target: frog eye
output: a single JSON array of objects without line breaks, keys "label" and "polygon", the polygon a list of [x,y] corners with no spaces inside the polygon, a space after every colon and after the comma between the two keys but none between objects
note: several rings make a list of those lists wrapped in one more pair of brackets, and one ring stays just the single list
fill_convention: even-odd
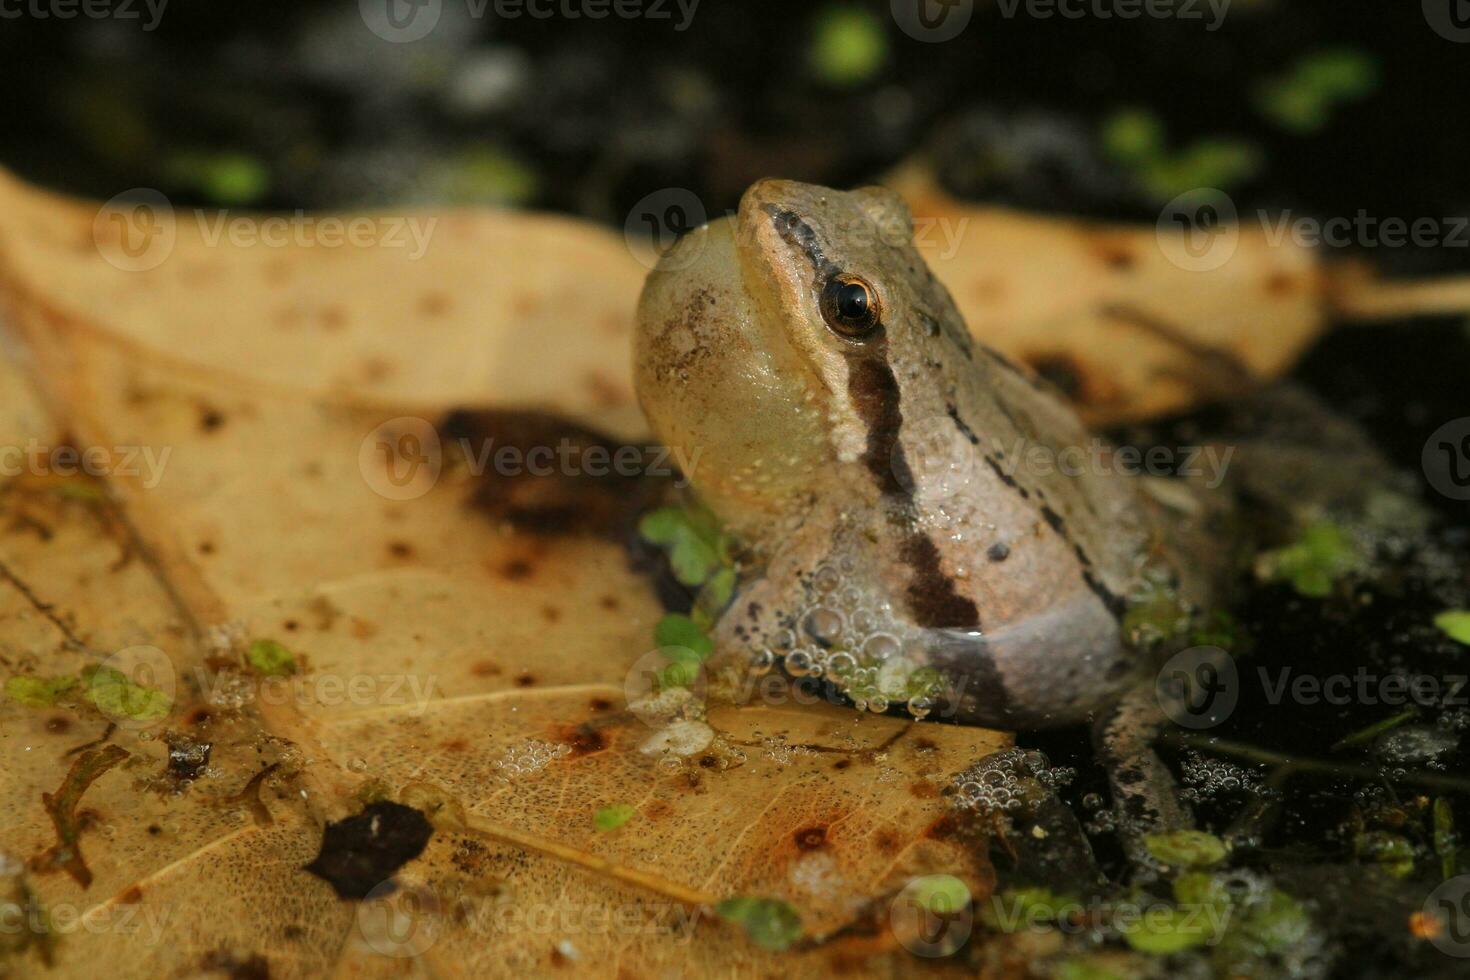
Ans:
[{"label": "frog eye", "polygon": [[838,273],[829,278],[823,290],[820,305],[822,315],[830,328],[843,337],[858,340],[865,339],[876,331],[881,324],[881,304],[876,290],[860,276],[844,273]]}]

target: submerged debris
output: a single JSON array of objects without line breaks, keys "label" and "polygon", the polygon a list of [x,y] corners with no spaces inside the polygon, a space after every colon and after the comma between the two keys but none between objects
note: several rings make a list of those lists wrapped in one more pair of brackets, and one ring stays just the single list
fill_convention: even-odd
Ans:
[{"label": "submerged debris", "polygon": [[114,744],[85,752],[78,756],[55,794],[42,793],[42,802],[54,825],[57,837],[57,843],[31,861],[31,868],[42,873],[59,869],[65,870],[83,889],[90,886],[92,875],[80,850],[81,824],[76,813],[76,807],[87,790],[98,778],[130,756],[127,751]]},{"label": "submerged debris", "polygon": [[401,867],[421,854],[434,832],[432,825],[420,811],[397,803],[385,802],[372,803],[360,813],[339,822],[327,824],[319,856],[303,869],[328,882],[341,898],[361,900],[372,894],[388,894],[397,887],[391,878]]}]

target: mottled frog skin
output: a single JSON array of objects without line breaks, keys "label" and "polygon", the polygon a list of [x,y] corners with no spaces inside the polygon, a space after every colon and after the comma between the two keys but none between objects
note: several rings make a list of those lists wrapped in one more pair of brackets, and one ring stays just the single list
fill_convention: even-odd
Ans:
[{"label": "mottled frog skin", "polygon": [[877,187],[849,192],[769,179],[746,192],[737,213],[695,230],[664,256],[642,293],[635,353],[636,384],[644,410],[659,439],[700,462],[689,475],[700,497],[749,550],[744,586],[716,626],[716,654],[826,677],[860,706],[878,710],[903,701],[914,713],[1011,728],[1067,724],[1094,718],[1134,683],[1143,666],[1120,638],[1119,617],[1146,580],[1182,584],[1170,547],[1178,522],[1116,467],[1089,466],[1076,476],[1029,464],[1034,446],[1053,454],[1092,440],[1060,397],[972,338],[953,301],[912,244],[911,217],[899,196]]}]

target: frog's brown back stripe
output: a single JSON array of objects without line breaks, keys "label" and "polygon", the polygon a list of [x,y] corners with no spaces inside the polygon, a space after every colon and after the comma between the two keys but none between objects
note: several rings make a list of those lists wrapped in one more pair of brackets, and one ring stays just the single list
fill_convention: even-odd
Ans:
[{"label": "frog's brown back stripe", "polygon": [[[898,436],[902,424],[901,391],[887,359],[887,337],[880,326],[877,336],[861,345],[853,345],[845,351],[849,369],[848,396],[867,429],[863,462],[892,513],[905,527],[906,533],[900,545],[900,558],[912,571],[905,598],[916,625],[928,628],[951,627],[979,629],[980,619],[975,602],[957,592],[955,580],[943,572],[938,546],[925,534],[917,530],[917,510],[913,498],[914,479]],[[830,276],[839,270],[828,258],[814,230],[797,213],[774,207],[767,208],[776,232],[789,244],[803,253],[813,268],[813,288],[820,293]]]}]

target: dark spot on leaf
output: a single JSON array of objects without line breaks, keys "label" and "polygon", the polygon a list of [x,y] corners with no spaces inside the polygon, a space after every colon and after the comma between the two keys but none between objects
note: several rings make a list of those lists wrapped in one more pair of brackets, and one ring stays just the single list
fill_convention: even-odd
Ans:
[{"label": "dark spot on leaf", "polygon": [[162,828],[157,824],[150,824],[146,829],[148,834],[152,836],[159,836],[162,832]]},{"label": "dark spot on leaf", "polygon": [[909,790],[910,794],[917,798],[926,799],[931,799],[937,797],[938,793],[938,789],[933,783],[926,780],[918,780],[909,785]]},{"label": "dark spot on leaf", "polygon": [[554,606],[547,605],[542,607],[541,613],[543,618],[549,623],[555,623],[559,621],[561,617],[561,610]]},{"label": "dark spot on leaf", "polygon": [[954,837],[959,828],[955,818],[951,815],[945,815],[936,820],[925,830],[924,837],[939,840],[946,840]]},{"label": "dark spot on leaf", "polygon": [[497,664],[491,661],[486,660],[482,660],[474,663],[471,667],[471,673],[476,676],[499,676],[502,672],[502,668]]},{"label": "dark spot on leaf", "polygon": [[406,559],[412,557],[414,552],[412,546],[406,542],[394,540],[388,544],[388,550],[393,557],[399,559]]},{"label": "dark spot on leaf", "polygon": [[874,840],[879,852],[888,855],[894,854],[902,848],[902,840],[898,835],[887,829],[876,833]]},{"label": "dark spot on leaf", "polygon": [[433,834],[433,827],[419,810],[396,803],[381,801],[369,805],[360,813],[339,822],[328,824],[324,831],[320,854],[303,869],[322,878],[344,899],[363,899],[384,883],[387,892],[397,887],[390,879],[401,867],[421,854]]},{"label": "dark spot on leaf", "polygon": [[200,428],[203,432],[212,433],[223,427],[225,423],[225,416],[216,409],[206,407],[202,409],[199,422]]},{"label": "dark spot on leaf", "polygon": [[45,724],[45,728],[48,733],[57,734],[64,734],[70,730],[71,724],[69,720],[63,717],[52,717],[47,720]]},{"label": "dark spot on leaf", "polygon": [[571,747],[573,757],[579,757],[601,751],[607,748],[608,743],[606,737],[591,725],[586,723],[562,729],[558,734],[558,739]]},{"label": "dark spot on leaf", "polygon": [[613,706],[612,702],[604,698],[593,698],[589,703],[589,707],[596,712],[602,712],[611,710]]},{"label": "dark spot on leaf", "polygon": [[992,562],[1001,562],[1007,559],[1010,554],[1010,549],[1008,545],[1003,542],[996,542],[989,546],[986,553],[988,559]]},{"label": "dark spot on leaf", "polygon": [[443,444],[460,448],[473,478],[467,504],[494,523],[508,523],[520,531],[547,536],[590,534],[618,537],[632,527],[638,515],[654,503],[667,481],[647,474],[653,462],[663,459],[657,448],[623,444],[594,431],[544,413],[521,411],[458,411],[450,414],[437,426]]},{"label": "dark spot on leaf", "polygon": [[1085,373],[1071,356],[1060,353],[1035,354],[1024,359],[1039,376],[1059,390],[1068,400],[1075,401],[1083,400],[1086,393]]},{"label": "dark spot on leaf", "polygon": [[515,684],[519,687],[526,688],[536,685],[536,679],[533,675],[527,674],[521,674],[515,678]]},{"label": "dark spot on leaf", "polygon": [[914,744],[916,751],[926,752],[931,751],[935,751],[939,748],[932,739],[922,736],[915,739]]},{"label": "dark spot on leaf", "polygon": [[118,896],[117,900],[120,904],[131,905],[136,905],[141,903],[143,899],[143,893],[141,887],[134,885],[126,889]]},{"label": "dark spot on leaf", "polygon": [[201,972],[208,974],[225,974],[232,980],[269,980],[270,976],[269,963],[262,954],[252,954],[242,959],[227,951],[221,950],[206,955],[200,965]]},{"label": "dark spot on leaf", "polygon": [[517,581],[527,579],[533,574],[534,568],[529,562],[523,559],[510,559],[501,568],[501,574],[506,580]]},{"label": "dark spot on leaf", "polygon": [[620,605],[618,598],[612,595],[605,595],[600,598],[599,603],[602,608],[610,611],[614,611],[618,609]]},{"label": "dark spot on leaf", "polygon": [[827,833],[825,826],[815,825],[798,830],[795,834],[794,838],[797,848],[803,851],[809,851],[821,848],[826,843]]},{"label": "dark spot on leaf", "polygon": [[852,763],[850,759],[839,759],[833,764],[833,768],[839,770],[844,770],[850,767]]},{"label": "dark spot on leaf", "polygon": [[464,752],[469,748],[469,744],[467,740],[463,738],[456,738],[445,742],[442,747],[447,751],[454,752]]}]

